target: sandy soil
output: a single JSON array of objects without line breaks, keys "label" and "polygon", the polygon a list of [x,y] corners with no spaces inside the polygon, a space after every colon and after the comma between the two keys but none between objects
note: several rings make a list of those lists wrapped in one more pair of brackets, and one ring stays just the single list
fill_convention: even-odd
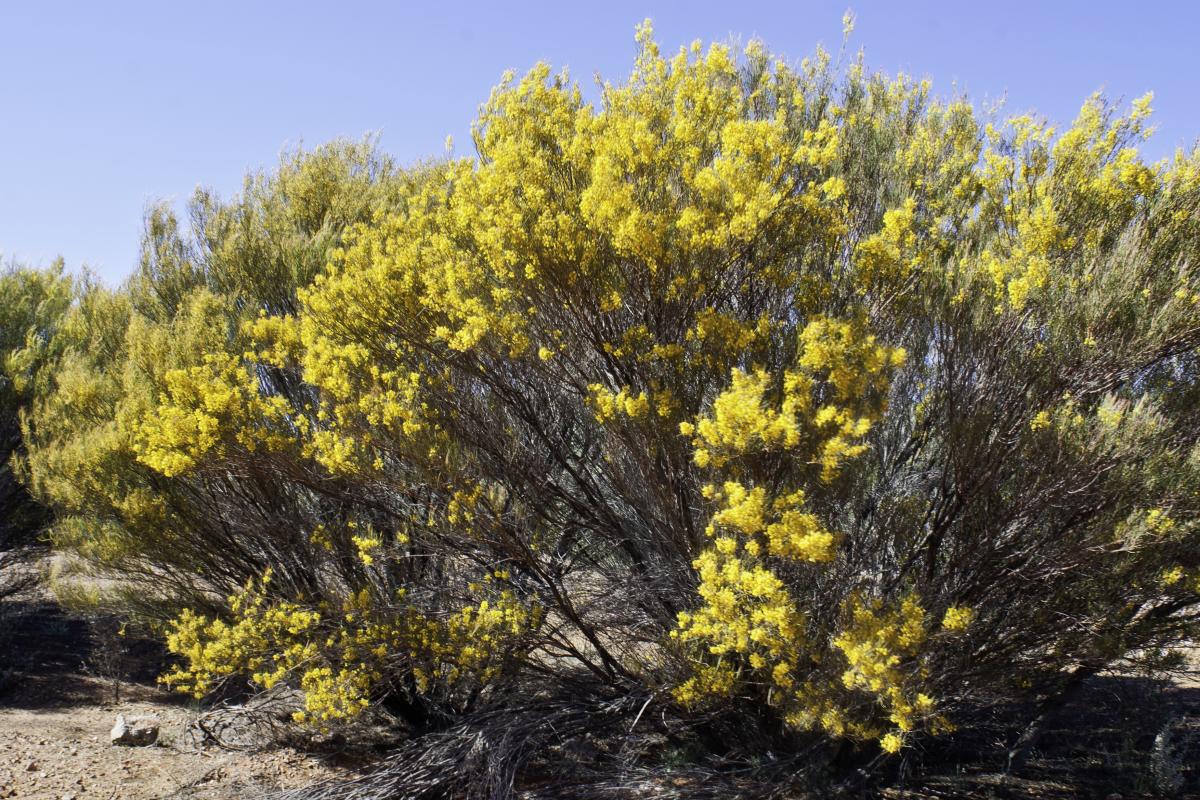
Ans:
[{"label": "sandy soil", "polygon": [[[296,787],[345,772],[324,758],[287,748],[276,748],[256,753],[227,751],[211,745],[201,747],[190,727],[198,712],[153,683],[153,672],[138,674],[121,685],[119,701],[113,701],[113,681],[101,673],[87,622],[64,615],[56,605],[42,599],[10,610],[0,621],[0,798],[39,798],[59,800],[147,800],[163,798],[230,800],[255,797],[272,789]],[[118,715],[155,715],[161,724],[158,744],[146,747],[112,746],[109,733]]]},{"label": "sandy soil", "polygon": [[[111,706],[85,706],[47,711],[5,709],[0,716],[0,798],[56,798],[60,800],[83,800],[87,798],[242,798],[270,789],[303,785],[328,774],[328,769],[308,756],[287,750],[255,755],[225,752],[215,748],[199,749],[180,743],[191,714],[146,698]],[[110,745],[108,732],[117,713],[155,713],[162,721],[162,740],[156,746],[129,748]]]}]

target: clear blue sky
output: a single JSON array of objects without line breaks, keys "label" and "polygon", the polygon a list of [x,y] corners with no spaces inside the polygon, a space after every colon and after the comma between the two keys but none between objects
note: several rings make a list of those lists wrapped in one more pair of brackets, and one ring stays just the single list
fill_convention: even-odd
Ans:
[{"label": "clear blue sky", "polygon": [[233,194],[246,170],[270,167],[284,148],[379,131],[382,148],[404,162],[441,153],[446,135],[453,135],[460,154],[469,148],[469,121],[505,68],[524,70],[540,59],[569,68],[586,83],[596,71],[613,80],[627,75],[633,54],[633,28],[651,16],[660,42],[669,50],[695,39],[763,38],[770,49],[797,61],[821,42],[833,50],[840,44],[842,12],[850,5],[859,19],[850,46],[863,46],[871,67],[929,77],[943,94],[960,87],[978,104],[1006,95],[1008,110],[1037,110],[1056,121],[1069,121],[1086,95],[1099,88],[1127,100],[1153,88],[1160,134],[1146,152],[1155,159],[1200,137],[1200,88],[1195,61],[1200,2],[1052,2],[869,2],[862,0],[763,2],[629,2],[625,0],[543,3],[497,2],[205,2],[103,3],[0,0],[0,254],[36,264],[62,254],[73,269],[85,264],[115,284],[134,268],[143,209],[157,198],[183,203],[198,184]]}]

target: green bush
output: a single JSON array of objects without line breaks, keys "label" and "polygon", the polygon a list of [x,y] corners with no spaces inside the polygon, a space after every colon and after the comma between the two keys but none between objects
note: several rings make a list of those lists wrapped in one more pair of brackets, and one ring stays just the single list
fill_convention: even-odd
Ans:
[{"label": "green bush", "polygon": [[30,549],[48,521],[47,509],[32,499],[14,470],[15,460],[24,450],[19,417],[36,390],[39,371],[45,360],[45,343],[52,337],[73,296],[72,280],[64,274],[62,264],[58,263],[48,269],[40,270],[14,265],[0,273],[0,599],[28,584],[35,574],[26,564]]}]

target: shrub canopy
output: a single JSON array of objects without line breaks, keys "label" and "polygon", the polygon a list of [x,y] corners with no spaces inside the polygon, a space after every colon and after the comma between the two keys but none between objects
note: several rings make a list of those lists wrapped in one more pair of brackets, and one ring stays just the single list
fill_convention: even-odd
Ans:
[{"label": "shrub canopy", "polygon": [[57,358],[25,426],[32,487],[61,513],[54,537],[86,569],[118,574],[139,609],[174,621],[169,643],[184,658],[169,680],[201,696],[230,675],[301,686],[310,723],[349,720],[379,697],[421,721],[497,702],[525,679],[642,688],[679,713],[740,714],[784,735],[868,739],[893,752],[918,733],[946,731],[966,704],[1046,690],[1074,671],[1162,652],[1194,632],[1200,570],[1194,538],[1200,491],[1200,276],[1200,152],[1149,165],[1137,154],[1151,108],[1143,97],[1123,116],[1097,95],[1063,131],[1030,116],[986,121],[964,100],[934,100],[928,83],[867,73],[860,60],[842,71],[824,52],[794,68],[752,43],[740,56],[724,45],[663,56],[646,26],[629,80],[600,87],[597,101],[544,65],[502,80],[473,128],[477,156],[400,171],[366,145],[339,144],[288,159],[229,203],[200,192],[186,235],[166,208],[149,214],[141,270],[121,292],[84,291],[56,340]]}]

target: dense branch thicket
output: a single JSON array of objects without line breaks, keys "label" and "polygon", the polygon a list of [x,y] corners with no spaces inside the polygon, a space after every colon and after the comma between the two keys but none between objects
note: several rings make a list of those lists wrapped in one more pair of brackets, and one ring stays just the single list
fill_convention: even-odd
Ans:
[{"label": "dense branch thicket", "polygon": [[731,721],[792,752],[831,740],[874,743],[887,752],[950,729],[966,705],[1039,693],[1124,658],[1159,659],[1194,632],[1200,583],[1195,533],[1200,500],[1200,275],[1200,152],[1148,166],[1136,148],[1147,134],[1148,98],[1122,117],[1097,95],[1062,132],[1028,116],[986,123],[967,102],[933,100],[927,83],[839,69],[824,52],[794,69],[752,43],[740,58],[722,45],[664,57],[644,27],[632,76],[590,103],[569,79],[542,66],[495,89],[473,129],[477,157],[398,170],[370,146],[339,144],[289,158],[230,202],[199,192],[185,230],[165,207],[149,214],[140,270],[122,291],[85,287],[53,337],[24,429],[30,486],[59,513],[52,535],[80,572],[109,577],[126,606],[170,623],[169,644],[182,660],[167,680],[201,697],[232,676],[303,691],[302,724],[335,726],[379,702],[419,730],[445,729],[542,692],[625,691],[682,718]]}]

